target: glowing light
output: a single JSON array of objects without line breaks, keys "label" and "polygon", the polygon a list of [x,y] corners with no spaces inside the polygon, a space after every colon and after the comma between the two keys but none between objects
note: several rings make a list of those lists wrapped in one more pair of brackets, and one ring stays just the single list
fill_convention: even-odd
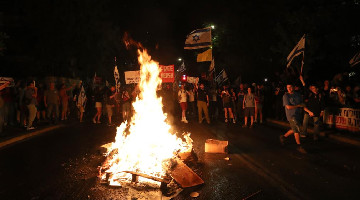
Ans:
[{"label": "glowing light", "polygon": [[[152,60],[146,50],[138,50],[139,55],[138,60],[140,64],[140,81],[139,85],[140,92],[133,104],[135,113],[132,117],[130,122],[125,121],[117,129],[117,133],[114,142],[105,148],[109,149],[106,154],[107,159],[100,169],[100,178],[105,179],[108,173],[110,185],[118,185],[131,182],[132,175],[123,171],[131,171],[141,173],[160,178],[164,177],[171,164],[171,159],[176,157],[179,152],[185,152],[192,149],[192,141],[189,134],[184,135],[185,141],[178,137],[172,132],[171,127],[166,121],[167,116],[162,109],[162,99],[157,96],[157,89],[163,80],[159,77],[160,69],[158,63]],[[160,185],[161,184],[145,178],[139,177],[139,182],[143,182]]]}]

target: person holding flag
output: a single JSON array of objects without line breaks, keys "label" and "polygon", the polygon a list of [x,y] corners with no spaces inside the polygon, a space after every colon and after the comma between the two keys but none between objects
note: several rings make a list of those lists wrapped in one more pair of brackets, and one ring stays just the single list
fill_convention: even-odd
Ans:
[{"label": "person holding flag", "polygon": [[[115,66],[114,71],[114,75],[115,83],[116,93],[120,93],[120,84],[119,79],[120,79],[118,70],[117,66]],[[115,60],[116,62],[116,58],[115,56]]]}]

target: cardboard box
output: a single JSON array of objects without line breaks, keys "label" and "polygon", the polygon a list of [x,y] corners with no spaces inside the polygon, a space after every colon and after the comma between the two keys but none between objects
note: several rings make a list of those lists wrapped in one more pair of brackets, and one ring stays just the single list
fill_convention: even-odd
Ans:
[{"label": "cardboard box", "polygon": [[228,141],[223,141],[211,139],[207,139],[205,145],[205,152],[208,153],[227,153]]}]

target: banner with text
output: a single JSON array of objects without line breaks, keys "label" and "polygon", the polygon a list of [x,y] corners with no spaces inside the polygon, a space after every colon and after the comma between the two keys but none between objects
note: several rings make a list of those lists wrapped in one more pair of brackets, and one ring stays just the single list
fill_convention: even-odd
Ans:
[{"label": "banner with text", "polygon": [[199,77],[187,77],[187,81],[188,83],[197,84],[199,81]]},{"label": "banner with text", "polygon": [[126,71],[124,72],[125,76],[125,80],[126,84],[128,84],[139,83],[140,81],[140,72],[139,70],[137,71]]},{"label": "banner with text", "polygon": [[10,82],[10,84],[6,87],[11,87],[15,86],[15,83],[13,78],[11,77],[0,77],[0,85],[2,85],[6,83],[6,82]]},{"label": "banner with text", "polygon": [[333,115],[326,115],[324,116],[325,120],[325,123],[329,125],[334,125],[338,129],[347,130],[353,132],[360,132],[360,109],[346,108],[339,108],[338,113]]},{"label": "banner with text", "polygon": [[161,69],[160,75],[160,79],[161,78],[163,83],[170,83],[174,82],[174,65],[170,65],[166,66],[162,65],[159,65]]}]

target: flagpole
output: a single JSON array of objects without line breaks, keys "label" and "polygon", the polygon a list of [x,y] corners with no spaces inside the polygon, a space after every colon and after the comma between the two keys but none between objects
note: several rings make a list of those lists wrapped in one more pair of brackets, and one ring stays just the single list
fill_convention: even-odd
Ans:
[{"label": "flagpole", "polygon": [[304,74],[303,73],[304,57],[305,52],[304,50],[303,54],[301,68],[300,75]]},{"label": "flagpole", "polygon": [[303,71],[304,59],[305,52],[306,40],[306,34],[304,34],[303,38],[304,36],[304,48],[302,61],[301,70],[301,75],[303,75]]}]

